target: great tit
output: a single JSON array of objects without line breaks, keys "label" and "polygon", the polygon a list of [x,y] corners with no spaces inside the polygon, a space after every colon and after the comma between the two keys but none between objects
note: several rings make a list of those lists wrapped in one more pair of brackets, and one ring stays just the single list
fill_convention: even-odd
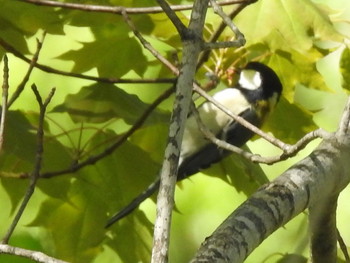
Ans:
[{"label": "great tit", "polygon": [[[257,127],[261,127],[268,114],[273,110],[281,95],[282,89],[282,85],[276,73],[270,67],[258,62],[250,62],[240,71],[238,83],[234,87],[225,89],[214,94],[213,98],[218,102],[227,108],[233,113],[240,116]],[[190,114],[187,119],[182,143],[179,163],[177,181],[181,180],[200,171],[221,160],[229,154],[229,151],[221,149],[216,145],[206,139],[199,129],[194,116]],[[254,134],[252,131],[244,127],[210,102],[205,102],[198,107],[198,112],[201,120],[217,137],[235,146],[240,147],[244,145]],[[153,183],[130,203],[108,220],[106,227],[110,226],[136,209],[142,202],[153,194],[159,188],[160,180],[159,178]]]}]

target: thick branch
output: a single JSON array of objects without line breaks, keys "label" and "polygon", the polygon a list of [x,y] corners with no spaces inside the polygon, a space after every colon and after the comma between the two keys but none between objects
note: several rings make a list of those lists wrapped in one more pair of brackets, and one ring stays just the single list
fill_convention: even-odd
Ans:
[{"label": "thick branch", "polygon": [[336,213],[338,194],[333,195],[335,196],[325,196],[321,195],[318,201],[310,207],[309,212],[309,218],[311,241],[311,255],[313,263],[322,263],[337,262],[337,238],[336,217]]},{"label": "thick branch", "polygon": [[237,263],[242,261],[268,236],[287,222],[310,206],[317,204],[320,196],[329,197],[334,196],[338,193],[349,183],[350,179],[349,169],[350,147],[339,147],[335,139],[324,141],[312,154],[289,169],[274,181],[261,188],[229,216],[202,245],[192,262],[232,262]]},{"label": "thick branch", "polygon": [[207,9],[209,0],[196,0],[193,9],[191,16],[189,27],[186,31],[188,35],[194,36],[194,38],[189,38],[182,36],[183,44],[183,55],[182,66],[178,80],[174,105],[169,131],[168,140],[161,175],[161,179],[159,192],[157,200],[157,217],[155,223],[152,256],[152,262],[155,263],[167,262],[168,258],[168,253],[172,210],[174,205],[174,194],[176,182],[177,168],[180,152],[180,148],[184,131],[185,123],[189,110],[191,99],[193,82],[196,70],[196,65],[202,45],[201,38]]},{"label": "thick branch", "polygon": [[[87,166],[92,165],[113,153],[121,145],[138,129],[142,126],[158,105],[171,95],[173,94],[174,88],[172,87],[167,90],[158,97],[144,112],[135,122],[131,128],[121,136],[118,139],[118,140],[111,145],[102,152],[92,156],[81,162],[76,163],[70,167],[63,169],[58,171],[48,172],[41,174],[41,178],[49,178],[65,174],[77,172],[79,170]],[[26,177],[24,174],[22,177]]]},{"label": "thick branch", "polygon": [[11,246],[2,244],[0,244],[0,254],[5,254],[14,255],[26,258],[33,260],[37,262],[46,263],[68,263],[68,262],[56,259],[46,255],[44,253],[36,251],[29,250],[21,248]]},{"label": "thick branch", "polygon": [[29,67],[23,79],[19,85],[18,85],[16,90],[13,93],[8,103],[8,108],[13,104],[20,95],[24,89],[27,83],[36,64],[38,60],[40,52],[42,48],[43,43],[46,35],[46,32],[44,32],[40,41],[37,38],[37,48],[35,53],[29,64]]},{"label": "thick branch", "polygon": [[71,72],[64,71],[60,70],[41,64],[30,59],[25,56],[6,41],[0,37],[0,44],[7,52],[11,53],[18,58],[29,64],[33,63],[35,67],[47,73],[50,73],[65,76],[83,79],[99,82],[106,83],[113,83],[111,84],[120,83],[133,83],[137,84],[150,83],[174,83],[176,79],[168,78],[146,79],[135,79],[115,78],[111,78],[99,77],[82,74]]}]

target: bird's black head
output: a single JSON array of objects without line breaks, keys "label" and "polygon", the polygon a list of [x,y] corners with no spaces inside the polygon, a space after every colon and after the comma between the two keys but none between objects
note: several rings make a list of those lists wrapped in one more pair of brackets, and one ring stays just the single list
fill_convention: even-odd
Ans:
[{"label": "bird's black head", "polygon": [[278,101],[282,91],[282,86],[281,82],[276,74],[272,69],[265,65],[261,63],[257,62],[249,62],[243,70],[241,71],[239,79],[238,87],[246,97],[249,102],[253,103],[256,101],[264,100],[268,101],[272,99],[276,102]]}]

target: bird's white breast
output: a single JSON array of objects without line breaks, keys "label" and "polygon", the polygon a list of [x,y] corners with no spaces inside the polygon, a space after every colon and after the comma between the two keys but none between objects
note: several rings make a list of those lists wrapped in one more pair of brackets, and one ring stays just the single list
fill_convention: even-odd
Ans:
[{"label": "bird's white breast", "polygon": [[[210,143],[204,137],[199,129],[195,119],[192,115],[187,120],[183,138],[181,154],[180,159],[180,163],[187,157],[193,154],[203,147],[204,145]],[[198,109],[199,114],[202,121],[214,134],[218,134],[222,130],[232,121],[232,118],[223,112],[210,102],[204,102]],[[248,102],[238,89],[229,88],[216,93],[213,97],[214,99],[234,113],[239,114],[245,110],[250,107]]]}]

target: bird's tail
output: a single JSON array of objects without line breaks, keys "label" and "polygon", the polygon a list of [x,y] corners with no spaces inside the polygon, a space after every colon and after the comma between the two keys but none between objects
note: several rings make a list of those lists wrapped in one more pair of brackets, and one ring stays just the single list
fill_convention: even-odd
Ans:
[{"label": "bird's tail", "polygon": [[126,206],[115,214],[107,221],[106,228],[110,227],[113,224],[119,220],[126,216],[132,212],[145,200],[149,197],[156,191],[159,189],[160,181],[158,177],[157,180],[152,183],[149,187],[134,199]]}]

